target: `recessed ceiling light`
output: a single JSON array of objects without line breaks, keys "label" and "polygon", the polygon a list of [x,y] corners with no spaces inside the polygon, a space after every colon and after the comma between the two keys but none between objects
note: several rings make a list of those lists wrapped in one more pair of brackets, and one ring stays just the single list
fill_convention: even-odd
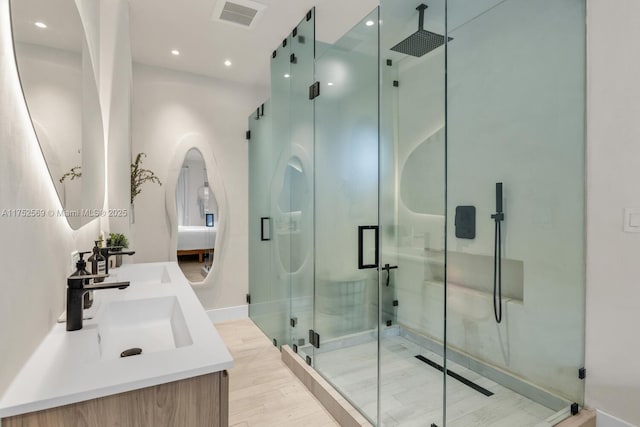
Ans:
[{"label": "recessed ceiling light", "polygon": [[284,78],[290,78],[290,74],[284,74]]},{"label": "recessed ceiling light", "polygon": [[39,28],[43,29],[47,28],[47,25],[45,23],[41,22],[35,22],[34,25]]},{"label": "recessed ceiling light", "polygon": [[180,51],[179,51],[175,49],[173,49],[172,51],[171,49],[171,54],[175,56],[179,56],[180,55]]},{"label": "recessed ceiling light", "polygon": [[372,20],[367,20],[369,21],[366,21],[365,25],[368,26],[372,26],[376,23]]},{"label": "recessed ceiling light", "polygon": [[328,86],[332,86],[335,84],[331,82],[328,82],[327,84]]},{"label": "recessed ceiling light", "polygon": [[230,67],[232,64],[232,62],[228,59],[224,61],[224,64],[226,67]]}]

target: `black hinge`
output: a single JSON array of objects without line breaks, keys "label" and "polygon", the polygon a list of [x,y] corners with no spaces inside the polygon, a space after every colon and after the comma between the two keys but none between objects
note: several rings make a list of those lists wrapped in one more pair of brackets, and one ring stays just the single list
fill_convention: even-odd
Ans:
[{"label": "black hinge", "polygon": [[586,369],[583,367],[578,370],[578,378],[581,379],[585,379],[586,377]]},{"label": "black hinge", "polygon": [[574,402],[571,406],[570,408],[571,412],[571,414],[575,416],[576,415],[579,413],[579,404]]},{"label": "black hinge", "polygon": [[295,64],[297,64],[297,58],[295,54],[293,52],[290,56],[290,63]]},{"label": "black hinge", "polygon": [[399,301],[398,300],[394,300],[393,302],[393,306],[396,307],[399,305]]},{"label": "black hinge", "polygon": [[293,317],[295,318],[290,318],[290,326],[292,327],[296,327],[297,323],[297,318]]},{"label": "black hinge", "polygon": [[261,104],[256,110],[256,115],[255,119],[258,120],[262,117],[264,116],[264,104]]},{"label": "black hinge", "polygon": [[295,37],[297,36],[298,31],[297,27],[295,27],[292,32],[292,36]]},{"label": "black hinge", "polygon": [[277,347],[277,340],[275,337],[273,340],[273,345]]},{"label": "black hinge", "polygon": [[282,47],[286,47],[287,45],[287,39],[284,39],[282,43]]},{"label": "black hinge", "polygon": [[399,82],[398,80],[394,80],[393,82],[393,86],[395,87],[399,87]]},{"label": "black hinge", "polygon": [[320,348],[320,335],[313,330],[311,328],[309,331],[309,342],[312,346],[316,348]]},{"label": "black hinge", "polygon": [[309,98],[310,100],[314,100],[316,98],[320,95],[320,82],[314,82],[309,88]]},{"label": "black hinge", "polygon": [[272,58],[273,58],[275,59],[277,55],[277,50],[274,50],[272,54]]},{"label": "black hinge", "polygon": [[312,17],[312,10],[310,10],[307,12],[306,19],[308,22]]},{"label": "black hinge", "polygon": [[246,140],[250,140],[251,138],[251,132],[252,131],[248,130],[246,132]]},{"label": "black hinge", "polygon": [[306,358],[306,363],[310,366],[312,365],[312,361],[311,357],[307,355]]},{"label": "black hinge", "polygon": [[250,294],[246,294],[246,302],[249,304],[251,304],[251,299]]},{"label": "black hinge", "polygon": [[296,353],[297,355],[298,351],[298,346],[295,344],[293,344],[293,349],[294,353]]}]

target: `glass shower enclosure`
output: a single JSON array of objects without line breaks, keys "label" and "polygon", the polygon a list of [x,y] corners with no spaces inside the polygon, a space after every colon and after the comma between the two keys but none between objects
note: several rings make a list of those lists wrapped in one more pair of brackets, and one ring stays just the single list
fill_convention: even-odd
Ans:
[{"label": "glass shower enclosure", "polygon": [[585,0],[431,0],[385,0],[333,44],[315,39],[315,11],[311,11],[272,56],[272,96],[250,119],[250,316],[276,346],[290,345],[376,426],[552,426],[581,408],[583,397],[584,329]]}]

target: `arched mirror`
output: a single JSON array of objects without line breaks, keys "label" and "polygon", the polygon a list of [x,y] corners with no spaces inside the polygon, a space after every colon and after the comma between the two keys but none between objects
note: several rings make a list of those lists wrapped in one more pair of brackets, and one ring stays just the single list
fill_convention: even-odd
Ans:
[{"label": "arched mirror", "polygon": [[103,208],[105,168],[103,126],[93,63],[90,38],[84,30],[97,36],[99,27],[92,21],[89,9],[84,10],[87,19],[83,21],[74,0],[11,0],[12,28],[16,60],[23,91],[31,119],[51,176],[63,208],[59,215],[66,216],[72,228],[76,229],[97,217],[95,210]]},{"label": "arched mirror", "polygon": [[217,234],[218,206],[215,195],[209,184],[206,166],[202,153],[197,149],[193,148],[188,151],[185,157],[178,177],[175,194],[178,232],[177,249],[177,257],[179,265],[188,280],[195,283],[202,282],[210,272],[214,261],[215,247]]},{"label": "arched mirror", "polygon": [[277,239],[278,251],[281,263],[286,272],[292,273],[298,271],[302,266],[307,256],[308,248],[303,237],[303,217],[308,206],[309,190],[302,161],[298,156],[292,156],[287,163],[278,198],[278,208],[280,216]]}]

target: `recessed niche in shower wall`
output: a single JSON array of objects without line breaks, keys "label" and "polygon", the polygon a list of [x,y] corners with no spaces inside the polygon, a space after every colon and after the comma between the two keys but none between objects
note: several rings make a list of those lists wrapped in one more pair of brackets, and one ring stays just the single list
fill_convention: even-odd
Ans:
[{"label": "recessed niche in shower wall", "polygon": [[400,187],[401,200],[407,208],[416,213],[442,215],[444,211],[444,187],[443,183],[445,171],[444,152],[445,148],[444,127],[440,129],[427,138],[414,149],[408,157],[402,169]]},{"label": "recessed niche in shower wall", "polygon": [[[493,293],[493,257],[489,255],[474,254],[459,252],[447,251],[447,283],[489,294]],[[524,263],[520,260],[502,258],[502,297],[522,301],[524,293]],[[439,252],[430,257],[427,251],[426,261],[433,281],[444,282],[444,264]]]}]

